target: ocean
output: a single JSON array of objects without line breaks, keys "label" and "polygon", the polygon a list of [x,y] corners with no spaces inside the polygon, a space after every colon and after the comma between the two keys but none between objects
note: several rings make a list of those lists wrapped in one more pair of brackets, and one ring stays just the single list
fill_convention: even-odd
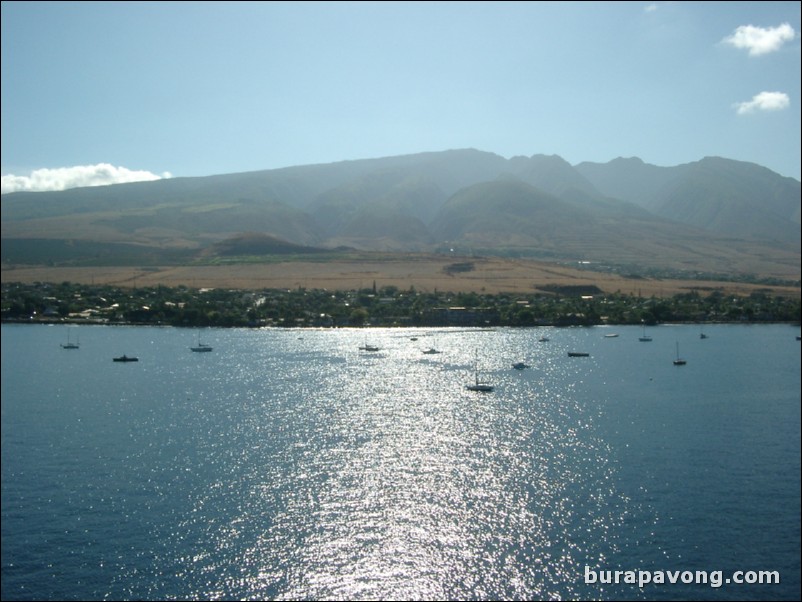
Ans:
[{"label": "ocean", "polygon": [[[47,325],[2,325],[2,600],[270,599],[275,600],[529,600],[800,600],[800,327],[787,325],[720,325],[706,326],[668,325],[649,328],[652,342],[641,342],[639,327],[496,329],[206,329],[199,335],[214,351],[194,354],[198,330],[173,328]],[[489,394],[465,389],[477,376],[495,387]],[[139,357],[139,362],[112,362],[122,354]],[[688,364],[673,365],[678,352]],[[79,349],[61,348],[70,339]]]}]

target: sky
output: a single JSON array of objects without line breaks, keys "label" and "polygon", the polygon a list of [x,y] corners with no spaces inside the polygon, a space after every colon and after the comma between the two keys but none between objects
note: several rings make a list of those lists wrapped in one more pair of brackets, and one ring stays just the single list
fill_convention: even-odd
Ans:
[{"label": "sky", "polygon": [[653,165],[674,166],[714,156],[757,163],[785,176],[800,180],[800,99],[800,2],[12,2],[2,1],[2,124],[2,191],[52,189],[169,177],[203,176],[473,147],[502,156],[558,155],[573,165],[586,161],[605,163],[619,157],[637,157]]}]

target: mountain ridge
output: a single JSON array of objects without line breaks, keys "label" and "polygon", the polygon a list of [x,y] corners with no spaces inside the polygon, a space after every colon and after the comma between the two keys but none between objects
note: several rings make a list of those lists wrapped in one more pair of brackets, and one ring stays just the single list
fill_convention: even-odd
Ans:
[{"label": "mountain ridge", "polygon": [[738,265],[747,265],[754,254],[756,267],[777,260],[798,265],[800,238],[800,182],[754,164],[714,157],[672,167],[652,166],[637,158],[616,158],[607,163],[583,162],[573,166],[557,155],[516,156],[509,159],[478,149],[453,150],[189,178],[179,178],[50,192],[18,192],[1,195],[4,262],[25,262],[22,240],[101,241],[160,249],[186,249],[207,257],[221,241],[232,241],[246,233],[257,233],[300,246],[331,249],[344,246],[366,251],[425,252],[462,246],[491,254],[514,254],[612,262],[680,263],[691,269],[710,261],[726,269],[726,257],[739,256]]}]

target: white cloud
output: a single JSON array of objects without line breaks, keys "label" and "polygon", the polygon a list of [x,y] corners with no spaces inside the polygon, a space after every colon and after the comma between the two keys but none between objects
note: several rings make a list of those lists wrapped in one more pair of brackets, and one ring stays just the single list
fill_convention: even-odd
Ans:
[{"label": "white cloud", "polygon": [[738,103],[734,105],[738,114],[741,115],[751,113],[757,111],[775,111],[787,108],[790,104],[790,100],[787,94],[780,92],[769,92],[765,91],[756,95],[749,101]]},{"label": "white cloud", "polygon": [[742,49],[748,49],[750,56],[756,56],[776,51],[787,41],[793,40],[796,36],[795,30],[786,22],[775,28],[764,28],[751,25],[739,26],[732,35],[724,38],[723,42]]},{"label": "white cloud", "polygon": [[20,176],[11,174],[2,176],[2,182],[0,186],[0,193],[4,194],[19,191],[56,191],[79,187],[98,186],[130,182],[157,180],[172,177],[168,171],[160,176],[147,171],[130,170],[124,167],[118,167],[105,163],[93,165],[77,166],[51,169],[47,168],[35,170],[28,176]]}]

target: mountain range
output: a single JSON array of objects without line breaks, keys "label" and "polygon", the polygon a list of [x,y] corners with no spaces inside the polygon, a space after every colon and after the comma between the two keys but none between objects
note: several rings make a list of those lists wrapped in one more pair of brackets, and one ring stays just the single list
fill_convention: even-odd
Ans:
[{"label": "mountain range", "polygon": [[635,158],[619,158],[606,163],[583,162],[573,166],[557,155],[505,158],[489,152],[465,149],[202,177],[177,178],[52,192],[18,192],[1,196],[3,263],[122,261],[122,256],[133,262],[186,261],[214,255],[264,255],[274,253],[309,253],[342,248],[391,252],[462,252],[664,267],[693,270],[772,272],[780,264],[783,273],[800,273],[800,182],[755,164],[714,157],[672,167],[653,166]]}]

